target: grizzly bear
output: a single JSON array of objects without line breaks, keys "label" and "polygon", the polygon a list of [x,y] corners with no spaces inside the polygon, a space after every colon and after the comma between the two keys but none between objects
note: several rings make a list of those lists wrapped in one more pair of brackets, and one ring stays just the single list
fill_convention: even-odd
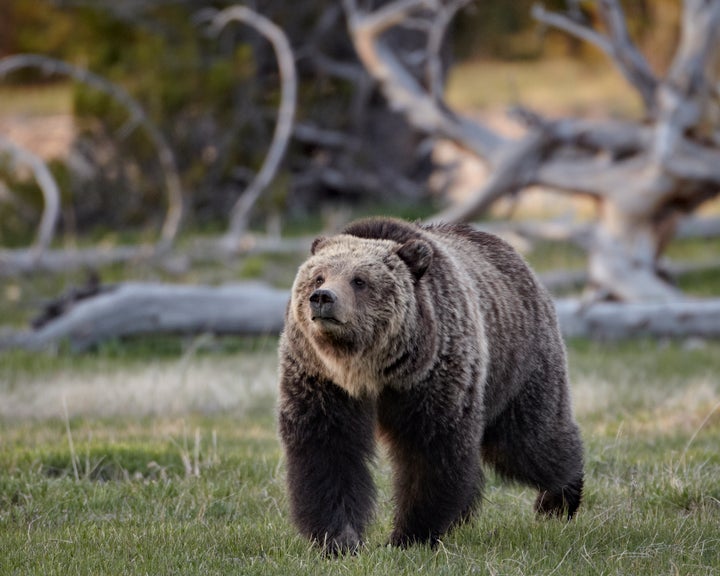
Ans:
[{"label": "grizzly bear", "polygon": [[383,441],[394,469],[394,525],[390,544],[436,543],[444,533],[473,514],[483,489],[482,462],[493,467],[502,477],[530,485],[539,491],[534,507],[541,515],[573,517],[580,503],[583,485],[583,448],[570,401],[565,350],[558,328],[552,300],[519,254],[499,237],[462,225],[417,225],[389,218],[371,218],[350,223],[340,235],[314,240],[311,257],[298,269],[280,343],[279,433],[284,450],[291,517],[302,534],[334,553],[358,549],[373,513],[375,492],[371,471],[376,437]]}]

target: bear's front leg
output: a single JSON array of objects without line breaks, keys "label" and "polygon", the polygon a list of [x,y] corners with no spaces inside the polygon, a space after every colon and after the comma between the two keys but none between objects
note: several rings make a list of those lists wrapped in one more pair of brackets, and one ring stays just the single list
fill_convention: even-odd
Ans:
[{"label": "bear's front leg", "polygon": [[305,375],[292,377],[282,377],[280,385],[279,430],[286,457],[287,481],[292,517],[300,532],[332,553],[355,551],[361,544],[364,531],[373,514],[375,491],[369,466],[374,454],[375,409],[372,400],[353,398],[335,384]]},{"label": "bear's front leg", "polygon": [[469,517],[474,510],[483,486],[483,476],[480,464],[479,434],[476,429],[478,424],[476,419],[454,420],[452,416],[434,411],[421,398],[409,398],[410,394],[387,393],[383,394],[379,407],[380,430],[388,444],[394,467],[394,490],[396,510],[394,530],[390,538],[390,544],[403,547],[417,543],[436,544],[442,535],[455,525]]}]

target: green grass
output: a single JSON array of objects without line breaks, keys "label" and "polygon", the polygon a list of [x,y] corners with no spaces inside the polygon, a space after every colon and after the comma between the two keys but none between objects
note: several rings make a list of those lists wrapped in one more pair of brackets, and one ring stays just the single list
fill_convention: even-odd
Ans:
[{"label": "green grass", "polygon": [[557,58],[540,61],[512,62],[479,60],[460,63],[451,69],[447,89],[447,100],[451,106],[463,110],[483,110],[503,109],[512,104],[521,104],[548,114],[607,115],[622,117],[637,117],[641,111],[641,104],[637,94],[607,61],[583,62],[565,58]]},{"label": "green grass", "polygon": [[0,116],[21,116],[67,114],[72,114],[73,89],[70,81],[53,83],[33,85],[0,85]]},{"label": "green grass", "polygon": [[[585,501],[577,518],[569,523],[536,519],[532,512],[532,490],[503,484],[491,475],[481,511],[473,521],[448,534],[438,548],[415,547],[404,551],[385,547],[392,515],[388,462],[381,456],[376,472],[381,491],[376,519],[368,534],[367,546],[358,556],[335,559],[324,558],[297,535],[290,523],[283,481],[284,468],[274,427],[274,340],[198,345],[195,353],[170,348],[156,357],[147,345],[109,346],[85,356],[11,354],[0,361],[0,404],[11,405],[28,392],[66,388],[69,419],[55,402],[29,418],[20,407],[0,419],[0,574],[473,574],[717,574],[720,569],[720,381],[720,343],[692,344],[644,341],[617,345],[574,341],[568,345],[576,409],[586,443],[587,477]],[[162,392],[164,380],[173,376],[184,382],[161,393],[182,398],[175,410],[142,410],[122,402],[137,381],[148,397]],[[201,394],[210,377],[239,392],[219,408]],[[88,394],[113,398],[118,409],[109,416],[98,416],[82,402]],[[92,385],[75,395],[72,386]],[[128,380],[122,390],[117,390],[116,379]],[[257,384],[256,394],[239,393]]]}]

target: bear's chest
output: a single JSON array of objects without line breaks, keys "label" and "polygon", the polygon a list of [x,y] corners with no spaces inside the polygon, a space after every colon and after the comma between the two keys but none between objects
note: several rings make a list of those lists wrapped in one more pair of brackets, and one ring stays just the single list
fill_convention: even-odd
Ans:
[{"label": "bear's chest", "polygon": [[320,352],[319,356],[330,380],[354,397],[369,396],[373,397],[379,394],[384,384],[381,377],[381,368],[372,359],[357,356],[341,358],[333,355]]}]

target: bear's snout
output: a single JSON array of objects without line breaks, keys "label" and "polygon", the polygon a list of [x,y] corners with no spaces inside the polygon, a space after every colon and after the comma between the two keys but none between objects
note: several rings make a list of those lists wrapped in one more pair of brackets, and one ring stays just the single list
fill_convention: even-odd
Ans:
[{"label": "bear's snout", "polygon": [[311,295],[309,299],[312,313],[312,319],[314,320],[318,318],[328,320],[337,320],[335,306],[338,299],[336,294],[332,290],[326,289],[316,289]]}]

